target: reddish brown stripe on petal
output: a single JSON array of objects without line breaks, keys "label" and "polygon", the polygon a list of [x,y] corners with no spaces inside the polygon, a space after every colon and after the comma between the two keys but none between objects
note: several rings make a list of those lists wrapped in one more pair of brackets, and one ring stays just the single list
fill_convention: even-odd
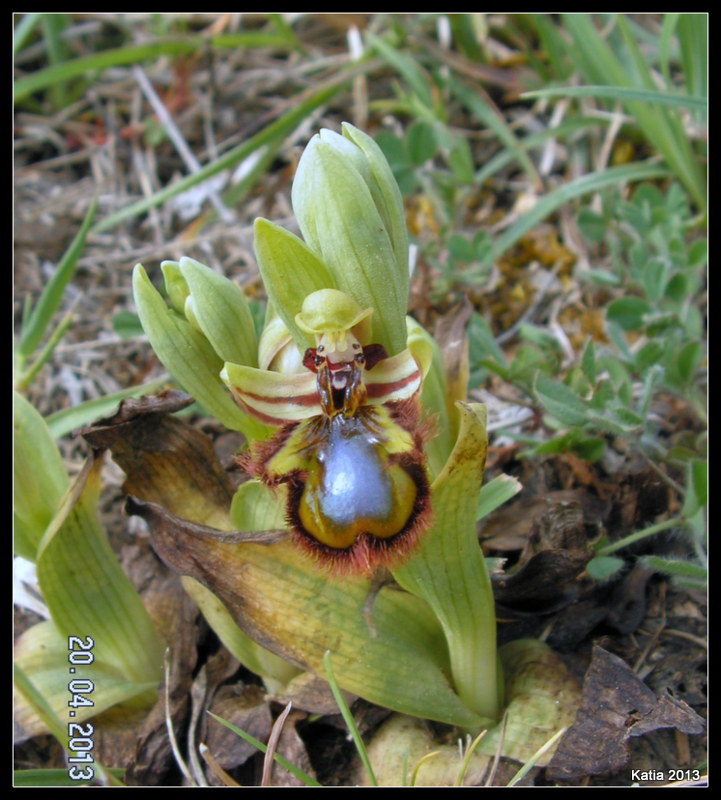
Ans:
[{"label": "reddish brown stripe on petal", "polygon": [[254,418],[263,423],[275,427],[286,425],[288,423],[288,419],[281,417],[275,417],[265,414],[254,407],[244,402],[235,394],[235,399],[240,408]]},{"label": "reddish brown stripe on petal", "polygon": [[233,386],[236,397],[248,397],[261,403],[274,404],[287,403],[292,405],[303,406],[311,406],[319,402],[317,393],[287,396],[288,397],[261,395],[244,390],[242,390],[238,386]]},{"label": "reddish brown stripe on petal", "polygon": [[420,380],[420,372],[416,371],[396,381],[386,383],[382,382],[374,383],[369,381],[366,385],[368,396],[370,398],[376,398],[394,392]]}]

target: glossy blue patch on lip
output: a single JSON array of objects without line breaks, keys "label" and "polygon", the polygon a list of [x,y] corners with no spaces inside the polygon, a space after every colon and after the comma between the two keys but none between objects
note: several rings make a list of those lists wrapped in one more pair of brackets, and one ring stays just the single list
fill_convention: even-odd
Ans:
[{"label": "glossy blue patch on lip", "polygon": [[339,414],[331,420],[328,443],[317,456],[322,466],[323,475],[318,492],[319,507],[326,518],[338,526],[352,525],[357,519],[376,520],[387,520],[393,510],[393,488],[391,478],[380,456],[375,440],[356,417],[346,418]]}]

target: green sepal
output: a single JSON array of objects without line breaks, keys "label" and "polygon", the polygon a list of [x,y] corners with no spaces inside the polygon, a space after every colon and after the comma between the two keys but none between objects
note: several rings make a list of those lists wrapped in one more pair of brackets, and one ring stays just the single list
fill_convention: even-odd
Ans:
[{"label": "green sepal", "polygon": [[254,248],[258,265],[269,300],[278,316],[282,319],[300,352],[315,345],[313,338],[297,326],[296,319],[306,297],[316,291],[328,288],[338,288],[337,282],[326,265],[300,238],[267,220],[260,218],[254,222]]},{"label": "green sepal", "polygon": [[[242,291],[230,280],[194,259],[183,257],[178,264],[179,272],[187,283],[189,295],[183,303],[186,310],[190,301],[194,318],[215,351],[222,360],[257,366],[257,343],[252,315]],[[163,262],[162,267],[169,262]]]},{"label": "green sepal", "polygon": [[180,314],[185,314],[185,304],[190,292],[187,282],[180,272],[179,262],[165,260],[161,264],[161,270],[163,274],[167,299],[173,309]]},{"label": "green sepal", "polygon": [[152,285],[142,265],[137,264],[133,274],[133,294],[142,326],[157,356],[182,388],[196,400],[205,410],[227,428],[240,431],[248,438],[265,438],[269,430],[238,408],[226,390],[220,378],[223,362],[204,335],[176,312],[168,308],[162,297]]},{"label": "green sepal", "polygon": [[405,278],[406,286],[405,290],[406,296],[408,291],[409,274],[408,270],[409,256],[408,236],[402,195],[389,164],[382,150],[370,136],[349,123],[342,123],[342,136],[351,141],[363,153],[370,175],[368,183],[374,203],[385,225],[395,256],[395,265],[401,278]]}]

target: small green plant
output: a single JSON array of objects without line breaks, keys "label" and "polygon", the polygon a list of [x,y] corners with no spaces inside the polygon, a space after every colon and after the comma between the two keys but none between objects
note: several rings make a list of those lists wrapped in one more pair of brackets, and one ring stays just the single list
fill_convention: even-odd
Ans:
[{"label": "small green plant", "polygon": [[[494,603],[484,561],[476,539],[476,519],[518,490],[512,481],[495,481],[481,497],[481,477],[487,442],[484,408],[465,403],[465,382],[447,379],[436,343],[415,321],[405,319],[408,287],[407,240],[400,193],[380,149],[368,136],[346,124],[342,136],[325,130],[306,147],[293,187],[293,203],[304,241],[266,220],[256,221],[255,252],[269,298],[267,323],[256,347],[254,327],[241,292],[229,281],[189,258],[163,264],[169,307],[138,265],[133,286],[140,319],[156,352],[180,385],[229,427],[244,432],[252,446],[241,462],[255,479],[240,485],[229,508],[220,506],[201,519],[179,501],[163,509],[133,500],[132,509],[150,522],[157,551],[172,566],[204,583],[256,645],[322,675],[326,650],[331,652],[339,686],[375,702],[412,715],[441,720],[476,732],[496,725],[508,701],[514,724],[509,747],[528,752],[525,735],[530,729],[545,740],[570,710],[563,703],[544,721],[522,721],[520,694],[533,689],[515,686],[507,698],[496,652]],[[416,424],[418,404],[436,419],[437,435],[430,439]],[[404,591],[381,588],[385,569]],[[367,478],[378,490],[366,494]]]},{"label": "small green plant", "polygon": [[[629,447],[651,463],[684,472],[684,485],[677,488],[687,504],[683,515],[648,529],[631,540],[670,528],[684,529],[691,536],[694,564],[678,561],[676,573],[671,563],[656,564],[661,571],[676,574],[679,580],[700,578],[705,572],[705,539],[703,513],[705,502],[705,434],[686,431],[671,438],[663,432],[653,408],[664,393],[679,397],[701,430],[705,423],[704,389],[705,355],[701,296],[705,288],[706,239],[698,233],[683,189],[673,183],[665,194],[653,185],[643,184],[624,202],[615,191],[606,196],[601,214],[584,207],[578,214],[578,226],[594,250],[594,263],[604,263],[579,274],[582,283],[608,298],[605,305],[605,341],[588,340],[576,362],[563,368],[563,352],[552,333],[529,324],[519,328],[521,343],[510,360],[505,357],[482,318],[476,318],[471,327],[471,352],[477,378],[491,371],[518,388],[544,411],[549,437],[519,437],[531,457],[570,450],[588,461],[600,460],[613,436],[623,436]],[[605,577],[624,563],[616,557],[611,561],[591,562],[590,573]],[[599,542],[599,557],[606,557],[625,545],[611,547]]]}]

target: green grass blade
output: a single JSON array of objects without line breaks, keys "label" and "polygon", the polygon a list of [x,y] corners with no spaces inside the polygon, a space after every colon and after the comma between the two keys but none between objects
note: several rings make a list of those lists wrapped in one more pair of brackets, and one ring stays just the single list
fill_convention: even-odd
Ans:
[{"label": "green grass blade", "polygon": [[480,493],[477,513],[477,520],[482,519],[521,491],[522,486],[516,478],[508,475],[502,474],[483,486]]},{"label": "green grass blade", "polygon": [[640,89],[623,86],[597,85],[579,86],[556,87],[526,92],[521,95],[522,98],[547,97],[595,97],[623,101],[634,101],[678,107],[684,107],[694,110],[707,110],[707,98],[700,96],[684,95],[648,89]]},{"label": "green grass blade", "polygon": [[[586,128],[595,128],[608,126],[608,120],[589,117],[579,117],[566,120],[557,126],[539,131],[524,138],[518,142],[524,151],[532,150],[550,139],[557,138],[562,140],[571,134],[576,133]],[[504,149],[484,164],[474,177],[476,184],[481,185],[489,178],[504,168],[514,160],[516,154],[508,149]]]},{"label": "green grass blade", "polygon": [[97,197],[91,203],[81,227],[69,248],[66,252],[51,279],[43,291],[37,303],[30,316],[27,326],[23,329],[17,351],[21,364],[37,347],[53,315],[59,306],[66,286],[74,274],[76,262],[85,244],[85,240],[96,212],[97,206]]},{"label": "green grass blade", "polygon": [[[230,730],[257,749],[262,753],[266,753],[267,749],[265,744],[248,733],[229,722],[209,711],[208,715]],[[321,787],[320,783],[276,752],[273,756],[275,761],[281,766],[303,782],[306,786]]]},{"label": "green grass blade", "polygon": [[[52,66],[59,66],[67,60],[67,48],[62,38],[62,34],[68,26],[69,19],[68,15],[48,13],[41,16],[41,26],[43,31],[48,60]],[[58,81],[49,87],[52,103],[55,108],[62,108],[66,103],[66,92],[65,81]]]},{"label": "green grass blade", "polygon": [[[37,769],[17,770],[13,771],[13,786],[17,788],[34,787],[77,787],[79,782],[69,777],[67,768],[50,768],[48,769]],[[125,770],[120,768],[112,768],[107,770],[108,774],[119,781],[115,784],[120,786],[119,779],[123,777]]]},{"label": "green grass blade", "polygon": [[164,55],[176,55],[193,53],[207,46],[207,42],[199,38],[186,37],[182,39],[160,40],[139,45],[124,47],[98,52],[91,55],[65,61],[30,74],[17,80],[14,87],[14,102],[20,101],[33,93],[86,74],[101,71],[108,68],[137,63]]},{"label": "green grass blade", "polygon": [[[573,50],[579,68],[587,83],[650,89],[655,88],[649,69],[633,37],[630,27],[622,14],[617,16],[616,21],[626,49],[623,61],[601,37],[588,15],[580,14],[567,14],[563,16],[564,26],[573,38]],[[635,100],[624,100],[624,106],[633,117],[644,136],[659,152],[684,185],[700,209],[705,208],[706,201],[705,179],[678,116],[671,114],[668,108]]]},{"label": "green grass blade", "polygon": [[78,404],[54,413],[44,419],[50,432],[55,440],[88,425],[97,420],[110,415],[116,411],[120,402],[125,399],[151,395],[170,385],[172,381],[167,374],[152,381]]},{"label": "green grass blade", "polygon": [[403,77],[406,82],[422,105],[429,111],[432,118],[436,118],[438,109],[435,107],[427,76],[423,72],[416,61],[381,38],[366,31],[366,39],[375,52]]},{"label": "green grass blade", "polygon": [[73,321],[73,316],[72,312],[68,312],[63,317],[51,334],[47,342],[31,366],[17,379],[16,386],[18,390],[23,391],[30,385],[37,374],[42,367],[50,358],[55,348],[62,337]]},{"label": "green grass blade", "polygon": [[231,168],[263,146],[272,144],[277,137],[286,135],[314,110],[327,102],[346,87],[348,79],[320,90],[294,107],[249,139],[197,172],[183,178],[151,196],[135,203],[105,218],[93,228],[93,232],[99,232],[111,229],[126,220],[140,215],[206,180],[224,170]]},{"label": "green grass blade", "polygon": [[[684,78],[687,91],[692,94],[707,97],[708,66],[707,39],[708,33],[707,28],[708,22],[705,14],[680,14],[677,26],[677,33],[680,47]],[[697,120],[702,119],[699,113]]]},{"label": "green grass blade", "polygon": [[367,775],[369,781],[372,786],[377,786],[376,778],[363,741],[352,714],[342,695],[340,688],[337,683],[334,676],[331,665],[331,655],[330,651],[326,651],[323,660],[327,678],[334,698],[337,704],[345,722]]},{"label": "green grass blade", "polygon": [[477,93],[461,81],[449,77],[447,82],[454,96],[487,127],[494,132],[497,137],[514,156],[523,170],[534,185],[541,185],[540,177],[533,163],[529,157],[523,145],[518,139],[502,117]]},{"label": "green grass blade", "polygon": [[644,163],[634,163],[610,168],[602,172],[590,173],[561,186],[545,195],[527,212],[494,241],[489,261],[496,260],[519,240],[525,233],[572,199],[616,185],[625,183],[669,177],[670,173],[668,169],[659,165]]},{"label": "green grass blade", "polygon": [[13,33],[13,54],[16,55],[24,46],[40,19],[41,14],[36,12],[32,13],[24,14],[20,20],[15,26]]}]

